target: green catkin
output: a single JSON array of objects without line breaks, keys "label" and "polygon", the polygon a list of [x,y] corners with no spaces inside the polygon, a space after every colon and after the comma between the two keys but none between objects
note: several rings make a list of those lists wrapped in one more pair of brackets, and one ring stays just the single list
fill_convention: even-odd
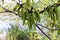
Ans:
[{"label": "green catkin", "polygon": [[35,17],[33,12],[32,15],[32,23],[35,24]]},{"label": "green catkin", "polygon": [[16,5],[13,9],[13,11],[16,11],[20,6],[21,5],[17,4]]},{"label": "green catkin", "polygon": [[14,12],[17,8],[19,6],[17,5],[16,5],[13,9]]},{"label": "green catkin", "polygon": [[29,8],[31,5],[31,0],[26,0],[26,2]]},{"label": "green catkin", "polygon": [[40,22],[40,17],[39,13],[35,12],[35,18],[36,22]]},{"label": "green catkin", "polygon": [[40,22],[40,15],[41,14],[37,13],[38,17],[37,16],[38,20],[37,18],[38,22]]},{"label": "green catkin", "polygon": [[33,29],[32,28],[32,20],[31,15],[29,15],[28,22],[29,30]]},{"label": "green catkin", "polygon": [[50,16],[51,14],[51,18],[53,21],[53,10],[51,8],[50,12],[51,12]]},{"label": "green catkin", "polygon": [[59,20],[59,14],[57,13],[58,11],[57,12],[57,7],[55,7],[54,10],[56,16],[56,20]]},{"label": "green catkin", "polygon": [[22,8],[21,11],[21,17],[23,21],[23,24],[25,24],[25,17],[24,8]]},{"label": "green catkin", "polygon": [[18,9],[18,16],[20,16],[20,9]]},{"label": "green catkin", "polygon": [[36,22],[34,13],[32,13],[32,24],[34,25],[33,28],[34,29],[36,29],[35,26],[36,23],[35,20]]},{"label": "green catkin", "polygon": [[49,9],[47,11],[49,17],[51,18],[51,13]]}]

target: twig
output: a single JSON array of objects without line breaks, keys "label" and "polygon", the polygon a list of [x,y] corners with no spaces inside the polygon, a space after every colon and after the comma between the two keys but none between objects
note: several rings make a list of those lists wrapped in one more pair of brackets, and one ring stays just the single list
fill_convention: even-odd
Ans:
[{"label": "twig", "polygon": [[42,29],[36,24],[37,28],[46,36],[49,40],[53,40],[45,33],[44,33]]},{"label": "twig", "polygon": [[[17,15],[19,14],[14,11],[12,11],[1,6],[5,11],[1,12],[0,13],[7,12],[13,13],[13,14]],[[20,4],[21,7],[19,7],[19,9],[22,8],[22,7],[25,3],[22,4],[18,3],[16,4]],[[21,17],[20,15],[19,17]]]},{"label": "twig", "polygon": [[18,15],[16,12],[9,10],[3,7],[1,7],[5,10],[7,11],[5,12],[10,12],[16,14],[14,15]]},{"label": "twig", "polygon": [[50,5],[43,9],[44,10],[39,11],[39,13],[43,13],[44,11],[53,7],[58,6],[56,7],[60,6],[60,3],[55,3],[51,5]]},{"label": "twig", "polygon": [[49,30],[60,30],[60,28],[54,28],[56,29],[46,27],[41,24],[36,24],[43,27]]}]

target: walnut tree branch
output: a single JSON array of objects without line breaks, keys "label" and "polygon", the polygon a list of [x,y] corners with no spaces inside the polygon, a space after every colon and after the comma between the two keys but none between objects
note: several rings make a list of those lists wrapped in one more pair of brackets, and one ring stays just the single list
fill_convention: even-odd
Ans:
[{"label": "walnut tree branch", "polygon": [[60,28],[50,28],[46,27],[41,24],[36,24],[43,27],[49,30],[60,30]]},{"label": "walnut tree branch", "polygon": [[9,12],[14,14],[17,15],[19,15],[14,11],[12,11],[3,7],[2,8],[6,11],[4,12]]},{"label": "walnut tree branch", "polygon": [[44,33],[42,29],[36,24],[37,28],[46,36],[49,40],[53,40],[45,33]]},{"label": "walnut tree branch", "polygon": [[60,3],[55,3],[53,4],[48,6],[43,9],[44,10],[39,11],[39,13],[43,13],[45,10],[50,9],[51,9],[51,8],[56,6],[56,7],[60,6]]}]

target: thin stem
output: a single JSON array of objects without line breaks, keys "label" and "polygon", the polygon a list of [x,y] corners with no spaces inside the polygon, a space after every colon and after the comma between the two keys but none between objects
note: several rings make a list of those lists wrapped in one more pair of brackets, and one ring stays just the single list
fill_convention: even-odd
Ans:
[{"label": "thin stem", "polygon": [[36,24],[37,28],[46,36],[49,40],[53,40],[45,33],[44,33],[42,29]]},{"label": "thin stem", "polygon": [[3,7],[1,7],[5,10],[7,11],[5,12],[10,12],[15,14],[16,15],[18,14],[14,11],[9,10]]},{"label": "thin stem", "polygon": [[36,24],[43,27],[49,30],[60,30],[60,28],[54,28],[56,29],[46,27],[41,24]]},{"label": "thin stem", "polygon": [[45,10],[50,9],[53,7],[58,6],[56,7],[60,6],[60,3],[55,3],[53,4],[48,6],[43,9],[44,10],[39,11],[39,13],[43,13]]}]

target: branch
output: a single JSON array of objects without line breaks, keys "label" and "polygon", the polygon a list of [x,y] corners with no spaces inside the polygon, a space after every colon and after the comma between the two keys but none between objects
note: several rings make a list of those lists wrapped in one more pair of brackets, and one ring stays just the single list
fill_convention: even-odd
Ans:
[{"label": "branch", "polygon": [[43,13],[45,10],[50,9],[51,9],[51,8],[56,6],[56,7],[60,6],[60,3],[55,3],[51,5],[50,5],[43,9],[44,10],[39,11],[39,13]]},{"label": "branch", "polygon": [[54,28],[56,29],[46,27],[41,24],[36,24],[43,27],[49,30],[60,30],[60,28]]},{"label": "branch", "polygon": [[[39,13],[43,13],[45,10],[50,9],[53,7],[58,6],[56,7],[60,6],[60,3],[57,3],[50,5],[43,9],[44,10],[39,11]],[[16,15],[19,15],[14,11],[12,11],[7,9],[3,7],[2,8],[7,11],[4,12],[10,12]],[[24,4],[27,4],[25,3],[21,3],[23,4],[18,3],[16,4],[20,4],[20,7],[18,9],[22,8]],[[34,7],[33,9],[35,10]],[[20,15],[20,17],[21,17],[21,16]]]},{"label": "branch", "polygon": [[52,40],[47,34],[43,32],[41,28],[36,24],[37,28],[48,38],[51,40]]},{"label": "branch", "polygon": [[[17,15],[19,14],[14,11],[12,11],[1,6],[5,11],[1,12],[0,13],[7,12],[13,13],[13,14]],[[19,9],[22,8],[23,5],[27,3],[21,3],[23,4],[18,3],[16,4],[20,4],[21,8],[20,6]],[[19,17],[21,17],[20,15]]]},{"label": "branch", "polygon": [[14,11],[12,11],[7,9],[3,7],[2,7],[5,11],[6,12],[10,12],[16,15],[19,15]]},{"label": "branch", "polygon": [[52,40],[47,34],[43,32],[41,28],[36,24],[37,28],[46,36],[49,40]]}]

